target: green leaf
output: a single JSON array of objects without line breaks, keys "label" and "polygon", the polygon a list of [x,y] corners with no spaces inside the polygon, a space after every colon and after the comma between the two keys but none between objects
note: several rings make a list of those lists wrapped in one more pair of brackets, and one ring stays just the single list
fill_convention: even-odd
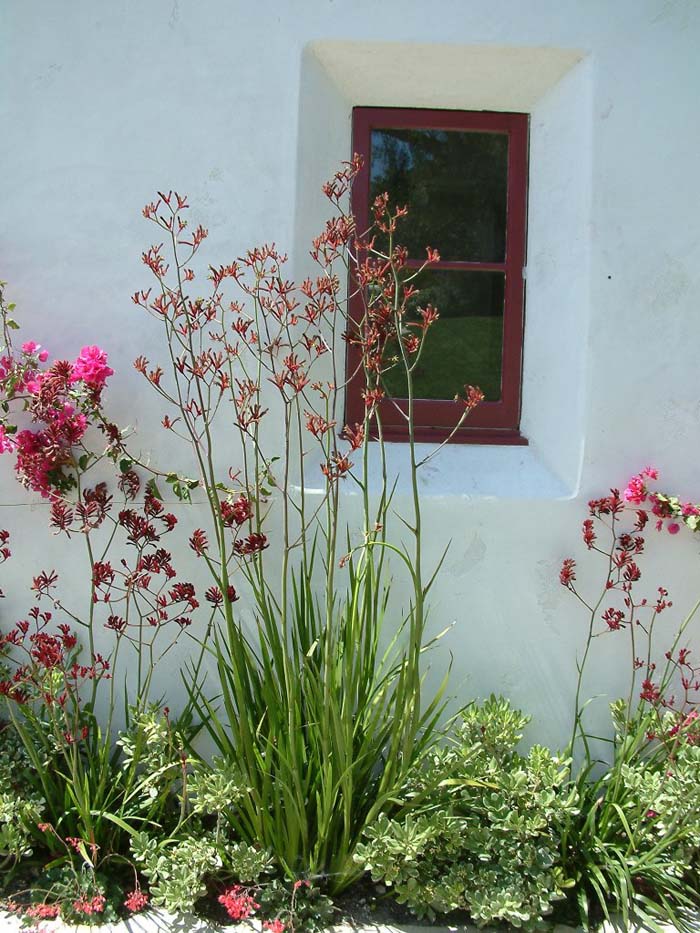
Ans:
[{"label": "green leaf", "polygon": [[196,488],[199,484],[197,480],[185,477],[179,477],[176,473],[171,473],[166,476],[166,481],[171,487],[174,495],[181,501],[190,502],[191,499],[189,490]]},{"label": "green leaf", "polygon": [[6,324],[10,329],[14,330],[18,330],[20,326],[17,322],[12,319],[7,318],[9,319],[6,320]]},{"label": "green leaf", "polygon": [[158,500],[163,501],[163,498],[157,485],[155,478],[150,478],[146,485],[146,488],[149,494]]},{"label": "green leaf", "polygon": [[124,458],[119,461],[119,466],[120,472],[124,474],[128,473],[134,463],[128,458]]},{"label": "green leaf", "polygon": [[88,854],[86,846],[82,838],[78,843],[78,850],[85,863],[92,869],[95,867],[93,862]]},{"label": "green leaf", "polygon": [[499,785],[485,781],[476,779],[458,778],[450,778],[439,781],[438,787],[448,787],[455,786],[481,788],[487,788],[497,790],[499,789]]},{"label": "green leaf", "polygon": [[100,816],[113,823],[126,832],[129,836],[133,836],[137,832],[135,828],[130,826],[122,819],[114,814],[107,812],[91,811],[91,815],[96,816]]}]

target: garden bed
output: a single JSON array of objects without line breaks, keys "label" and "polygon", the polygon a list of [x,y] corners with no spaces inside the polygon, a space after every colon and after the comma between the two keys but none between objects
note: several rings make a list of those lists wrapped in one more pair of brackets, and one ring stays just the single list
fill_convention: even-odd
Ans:
[{"label": "garden bed", "polygon": [[[570,739],[562,750],[520,744],[530,717],[501,697],[469,702],[451,718],[447,673],[428,690],[426,653],[436,640],[428,627],[429,595],[447,553],[424,547],[421,470],[443,446],[425,453],[412,421],[419,365],[439,367],[422,346],[439,313],[429,304],[413,317],[416,272],[401,247],[378,253],[373,235],[358,246],[356,221],[345,205],[362,160],[357,158],[324,187],[335,213],[313,245],[318,277],[295,285],[282,274],[287,257],[265,245],[230,265],[202,267],[195,255],[208,232],[187,225],[187,199],[170,191],[143,211],[172,249],[170,264],[157,244],[142,254],[156,287],[135,293],[134,303],[161,322],[163,344],[133,362],[163,406],[162,428],[183,442],[176,461],[158,466],[107,413],[107,381],[115,374],[100,346],[84,346],[75,360],[53,360],[37,341],[14,342],[14,305],[0,297],[4,348],[0,363],[0,453],[11,454],[20,483],[47,501],[50,530],[83,553],[66,578],[52,567],[36,567],[28,610],[10,591],[9,625],[0,631],[0,873],[17,900],[1,902],[49,930],[77,920],[111,920],[100,929],[201,931],[251,919],[268,933],[315,933],[349,917],[355,929],[414,929],[412,917],[538,929],[544,918],[594,925],[603,916],[642,917],[657,932],[667,920],[689,932],[682,918],[700,904],[700,668],[688,639],[700,602],[668,630],[669,591],[643,583],[646,525],[673,535],[700,530],[700,505],[658,490],[652,466],[589,505],[579,543],[602,568],[599,588],[572,556],[563,560],[558,580],[586,609],[573,693]],[[409,499],[394,498],[397,480],[384,471],[379,491],[370,480],[375,438],[383,462],[382,407],[394,368],[406,394]],[[615,701],[602,762],[600,729],[587,710],[599,635],[629,657],[624,699]],[[331,359],[343,336],[360,357],[364,419],[344,425],[344,400]],[[407,212],[382,195],[373,206],[375,231],[393,238]],[[454,406],[454,435],[484,399],[483,390],[467,384]],[[356,320],[342,287],[348,267],[368,297],[363,318]],[[0,565],[9,560],[19,531],[0,528]],[[361,513],[345,524],[348,488],[358,490]],[[206,275],[210,298],[193,300],[189,282]],[[167,654],[167,696],[155,690]],[[324,484],[312,497],[299,475]],[[169,651],[189,649],[179,671]],[[271,430],[259,428],[269,411],[278,419]],[[185,920],[205,903],[204,921]],[[430,247],[421,269],[439,260]],[[387,890],[404,906],[392,912]]]}]

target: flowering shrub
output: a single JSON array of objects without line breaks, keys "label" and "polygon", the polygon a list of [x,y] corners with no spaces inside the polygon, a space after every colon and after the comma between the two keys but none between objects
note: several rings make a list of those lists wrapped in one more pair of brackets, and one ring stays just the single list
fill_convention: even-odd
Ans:
[{"label": "flowering shrub", "polygon": [[9,911],[21,917],[30,925],[34,926],[41,920],[52,920],[58,918],[69,924],[98,925],[116,920],[120,894],[113,881],[106,875],[76,870],[70,863],[59,867],[51,867],[41,872],[33,882],[28,901],[13,898],[6,905]]},{"label": "flowering shrub", "polygon": [[[510,709],[506,701],[492,701],[467,713],[452,746],[432,754],[430,767],[413,776],[405,792],[413,808],[403,817],[380,816],[366,831],[355,857],[378,880],[382,880],[421,917],[463,908],[480,924],[502,919],[516,926],[534,926],[572,891],[585,926],[593,926],[615,909],[627,924],[634,915],[652,925],[664,919],[685,930],[688,912],[700,900],[700,798],[697,787],[700,759],[700,669],[683,640],[698,605],[666,639],[665,651],[657,646],[663,619],[674,606],[665,587],[658,587],[653,598],[640,594],[646,544],[642,533],[651,520],[657,530],[676,534],[683,524],[695,532],[699,507],[651,488],[659,474],[649,467],[631,480],[622,496],[617,490],[589,503],[589,516],[581,526],[584,545],[602,557],[605,573],[600,595],[590,601],[577,589],[575,560],[568,557],[561,566],[560,581],[588,609],[589,626],[576,689],[573,736],[565,755],[559,758],[535,745],[525,758],[514,751],[526,718]],[[612,703],[614,729],[609,763],[598,762],[592,750],[592,737],[585,724],[585,675],[592,645],[598,637],[627,637],[630,650],[630,684],[626,697]],[[584,758],[579,770],[572,773],[572,755]]]},{"label": "flowering shrub", "polygon": [[[652,924],[661,918],[683,926],[684,912],[697,904],[700,821],[700,799],[697,794],[700,681],[700,667],[693,662],[690,648],[681,643],[698,609],[698,602],[674,633],[663,635],[662,621],[673,604],[662,585],[651,598],[639,593],[646,542],[642,533],[651,520],[657,530],[677,534],[682,524],[696,532],[699,507],[650,488],[659,473],[648,467],[630,481],[622,494],[612,488],[610,495],[589,502],[589,517],[583,522],[582,537],[587,549],[600,555],[605,571],[601,592],[590,600],[577,589],[575,560],[565,559],[559,580],[585,606],[589,620],[585,650],[579,663],[571,753],[583,752],[583,764],[574,779],[581,799],[580,813],[562,831],[562,855],[567,871],[576,882],[581,918],[588,925],[616,909],[626,922],[632,911]],[[584,678],[593,640],[599,637],[627,638],[631,660],[628,696],[612,704],[615,733],[611,745],[610,761],[603,774],[595,778],[596,761],[591,749],[591,736],[585,725]],[[659,634],[666,639],[666,651],[658,647]]]},{"label": "flowering shrub", "polygon": [[274,919],[263,920],[262,929],[268,933],[282,933],[297,930],[319,931],[327,928],[332,920],[333,908],[331,901],[307,880],[298,879],[292,883],[284,884],[277,880],[262,887],[246,887],[236,884],[224,890],[216,899],[224,908],[229,919],[238,922],[254,917],[258,911],[263,911],[263,915]]},{"label": "flowering shrub", "polygon": [[[637,594],[642,574],[640,558],[647,548],[643,533],[653,515],[657,532],[665,528],[673,535],[680,529],[676,518],[681,518],[691,530],[696,531],[700,507],[649,489],[649,480],[658,480],[658,471],[649,467],[631,479],[622,496],[616,488],[608,496],[589,502],[590,517],[583,522],[582,536],[587,549],[602,556],[606,570],[602,591],[595,600],[586,600],[576,587],[576,563],[571,557],[564,560],[559,581],[576,596],[589,613],[588,635],[579,673],[575,703],[576,711],[572,744],[578,739],[588,748],[586,731],[583,726],[581,694],[586,664],[594,639],[601,635],[619,632],[625,633],[629,641],[631,657],[630,686],[627,701],[627,717],[632,719],[638,704],[652,711],[655,721],[648,738],[667,742],[685,734],[692,742],[700,695],[700,667],[692,664],[690,647],[681,645],[681,641],[700,604],[696,604],[679,628],[667,641],[668,647],[663,656],[665,663],[661,666],[655,642],[658,632],[659,618],[673,606],[666,589],[660,585],[653,597]],[[673,715],[662,716],[666,710]]]},{"label": "flowering shrub", "polygon": [[19,481],[25,486],[46,498],[64,494],[77,487],[77,472],[85,469],[94,455],[85,443],[85,436],[90,424],[97,424],[111,443],[118,442],[118,428],[106,422],[101,413],[101,396],[107,379],[114,372],[107,364],[106,354],[96,346],[84,347],[75,361],[59,360],[49,363],[49,352],[33,341],[23,343],[19,352],[13,353],[11,332],[18,327],[12,316],[14,305],[5,305],[2,289],[5,283],[0,283],[0,304],[5,342],[5,355],[0,358],[0,383],[6,403],[21,403],[33,427],[18,430],[17,425],[4,420],[0,427],[0,453],[11,452],[16,454],[16,469]]},{"label": "flowering shrub", "polygon": [[[123,455],[122,432],[103,415],[103,390],[112,370],[99,347],[84,347],[74,361],[50,361],[49,352],[30,340],[14,351],[11,333],[18,328],[0,290],[0,301],[6,345],[0,364],[3,404],[1,451],[14,456],[19,482],[49,500],[49,527],[83,550],[90,594],[83,608],[63,602],[59,575],[52,569],[39,570],[32,580],[33,604],[17,622],[0,633],[0,695],[27,762],[21,803],[2,816],[9,857],[32,847],[66,866],[67,878],[90,877],[96,885],[104,864],[128,857],[130,831],[145,820],[157,826],[169,818],[170,786],[181,773],[170,764],[155,770],[153,758],[146,760],[153,724],[148,720],[150,683],[158,661],[188,625],[198,604],[192,584],[176,580],[171,554],[163,547],[178,521],[148,489],[137,504],[142,482]],[[127,681],[131,694],[131,716],[120,743],[111,743],[116,730],[114,677],[120,677],[129,652],[134,652]],[[90,482],[92,469],[105,458],[119,464],[114,489],[103,481]],[[98,913],[98,894],[75,898],[77,914]],[[0,531],[0,562],[11,559],[11,536]],[[32,907],[47,914],[55,903],[52,883],[46,901]],[[3,803],[16,789],[3,785]],[[66,898],[62,894],[61,913],[66,916]],[[98,704],[105,712],[97,719]]]},{"label": "flowering shrub", "polygon": [[270,919],[263,921],[263,930],[267,933],[284,933],[284,931],[307,930],[313,933],[327,929],[335,920],[333,903],[320,889],[318,885],[306,879],[297,879],[293,881],[283,882],[277,880],[260,888],[256,894],[262,914]]},{"label": "flowering shrub", "polygon": [[[68,516],[59,503],[52,511],[52,523],[60,510],[62,530],[68,534],[77,530],[89,540],[102,522],[111,520],[115,531],[123,530],[137,553],[133,564],[124,559],[118,572],[107,560],[92,558],[92,597],[85,619],[67,611],[57,595],[58,576],[50,570],[33,579],[37,602],[47,601],[52,609],[31,606],[26,617],[0,637],[5,672],[0,685],[12,721],[33,766],[32,783],[44,801],[45,821],[70,836],[80,837],[88,847],[97,844],[104,854],[128,849],[123,824],[128,819],[157,818],[165,802],[164,795],[150,796],[149,789],[155,778],[134,760],[133,747],[145,754],[148,744],[141,717],[161,642],[167,635],[168,622],[176,630],[162,646],[165,651],[177,634],[193,598],[182,584],[169,584],[169,556],[158,546],[157,519],[147,499],[140,533],[132,522],[133,510],[124,508],[117,519],[109,519],[110,499],[101,483],[76,506],[75,513],[90,513],[88,531],[80,531],[78,521]],[[123,760],[105,737],[111,735],[114,710],[113,671],[119,657],[128,647],[138,652],[135,707],[123,741],[131,745],[132,755]],[[100,622],[115,638],[106,657],[96,650],[94,639]],[[93,709],[101,690],[106,694],[109,704],[105,722],[98,722]],[[89,658],[83,662],[78,634],[81,627],[88,632]],[[64,850],[51,834],[43,840],[50,850],[63,856]],[[129,608],[118,616],[120,602]],[[56,621],[56,614],[75,623]]]},{"label": "flowering shrub", "polygon": [[229,918],[235,921],[248,920],[260,906],[253,898],[249,891],[239,885],[234,885],[223,892],[218,898],[218,902],[224,907]]}]

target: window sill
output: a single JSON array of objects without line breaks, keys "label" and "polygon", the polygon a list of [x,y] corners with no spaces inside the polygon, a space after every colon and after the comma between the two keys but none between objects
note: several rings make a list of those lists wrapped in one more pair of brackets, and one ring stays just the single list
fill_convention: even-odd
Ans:
[{"label": "window sill", "polygon": [[[419,489],[422,498],[491,499],[520,501],[527,500],[566,500],[576,497],[579,483],[570,486],[554,473],[532,446],[514,445],[458,445],[448,444],[419,469]],[[395,495],[411,495],[411,489],[408,446],[404,443],[387,443],[384,448],[389,487],[396,481]],[[369,448],[368,478],[370,492],[378,493],[382,485],[382,473],[379,444],[372,444]],[[326,488],[319,483],[320,465],[317,461],[309,460],[306,467],[305,495],[314,497],[324,494]],[[351,498],[359,494],[358,487],[349,480],[340,484],[341,495]],[[428,456],[436,444],[417,444],[417,459]]]},{"label": "window sill", "polygon": [[[494,429],[464,428],[459,430],[450,438],[449,444],[466,445],[528,446],[529,440],[516,429]],[[415,438],[417,442],[433,445],[440,443],[450,436],[450,430],[443,428],[417,427],[415,429]],[[382,432],[385,441],[393,443],[406,443],[408,439],[406,428],[384,426]]]}]

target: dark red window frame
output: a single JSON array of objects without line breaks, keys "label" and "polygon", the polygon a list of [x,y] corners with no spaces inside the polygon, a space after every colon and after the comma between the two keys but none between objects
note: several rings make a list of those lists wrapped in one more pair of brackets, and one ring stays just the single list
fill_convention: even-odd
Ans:
[{"label": "dark red window frame", "polygon": [[[526,238],[528,134],[529,116],[521,113],[475,112],[396,108],[358,108],[353,109],[353,151],[361,155],[365,163],[353,186],[353,209],[360,231],[369,228],[371,134],[373,129],[436,129],[504,133],[509,137],[507,179],[506,248],[504,262],[440,261],[430,269],[499,271],[505,273],[505,289],[503,321],[501,400],[482,402],[469,416],[466,423],[452,438],[453,442],[487,444],[528,444],[519,431],[521,398],[522,354],[524,318],[524,277]],[[454,401],[415,399],[416,439],[423,441],[442,440],[448,435],[459,415],[459,409]],[[362,375],[358,370],[359,358],[357,349],[349,345],[347,355],[347,372],[351,375],[346,396],[346,422],[351,423],[363,421],[364,403],[361,396]],[[406,422],[396,405],[405,411],[405,403],[399,399],[381,402],[380,411],[384,437],[389,440],[406,440]],[[362,298],[356,295],[350,310],[356,321],[362,318]],[[408,262],[413,269],[423,265],[419,258]]]}]

